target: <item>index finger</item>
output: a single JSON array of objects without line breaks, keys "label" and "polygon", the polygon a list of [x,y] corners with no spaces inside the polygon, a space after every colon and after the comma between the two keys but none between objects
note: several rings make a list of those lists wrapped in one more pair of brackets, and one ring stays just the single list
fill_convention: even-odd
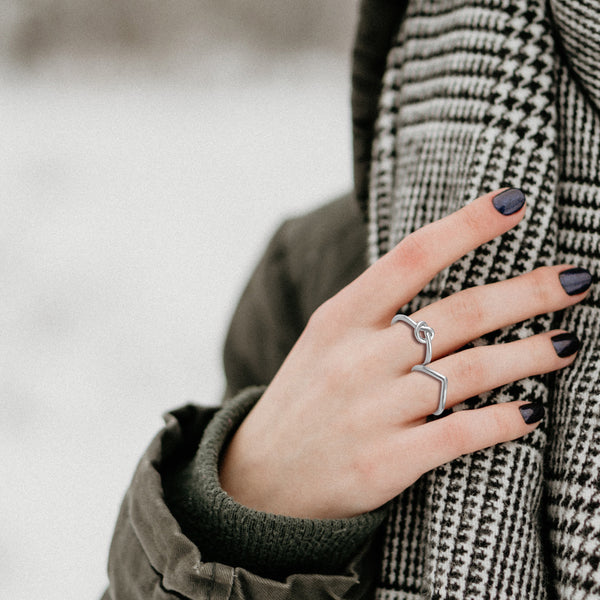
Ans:
[{"label": "index finger", "polygon": [[439,272],[469,252],[512,228],[523,218],[525,198],[521,190],[510,188],[488,193],[448,216],[425,226],[410,234],[342,291],[346,295],[352,315],[369,315],[369,320],[379,321],[384,319],[388,325],[391,316],[401,307],[414,298],[423,287]]}]

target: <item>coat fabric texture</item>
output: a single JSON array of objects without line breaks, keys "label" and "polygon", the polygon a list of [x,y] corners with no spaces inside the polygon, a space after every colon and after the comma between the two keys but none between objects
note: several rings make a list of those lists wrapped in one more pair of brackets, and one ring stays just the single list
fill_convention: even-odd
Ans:
[{"label": "coat fabric texture", "polygon": [[[387,57],[373,143],[369,200],[369,249],[372,262],[421,225],[448,215],[479,195],[505,186],[522,188],[527,198],[526,216],[517,228],[465,256],[433,280],[403,311],[409,314],[430,303],[466,288],[506,279],[545,265],[570,264],[600,273],[600,2],[585,0],[410,0]],[[546,314],[490,334],[474,344],[504,343],[558,327],[578,335],[583,345],[573,366],[547,376],[529,378],[471,399],[458,410],[512,400],[535,401],[546,406],[547,419],[530,436],[460,458],[429,473],[391,504],[377,598],[517,598],[520,594],[529,599],[600,597],[600,366],[598,362],[600,325],[599,292],[596,285],[583,303],[555,315]]]},{"label": "coat fabric texture", "polygon": [[[236,504],[218,486],[218,461],[221,450],[285,358],[314,309],[360,273],[371,262],[416,228],[451,212],[483,193],[502,186],[522,187],[528,199],[527,217],[515,230],[473,252],[437,277],[403,312],[409,312],[463,288],[504,279],[546,264],[570,263],[600,273],[598,234],[600,211],[600,5],[597,0],[363,0],[354,54],[352,102],[355,162],[355,194],[281,226],[247,286],[232,322],[225,349],[227,395],[221,410],[189,406],[167,415],[167,422],[142,459],[121,509],[109,558],[109,586],[104,599],[147,598],[376,598],[380,600],[600,598],[600,507],[599,292],[594,289],[584,303],[556,315],[546,315],[491,334],[475,344],[504,342],[559,326],[578,335],[583,344],[574,366],[555,375],[524,380],[468,401],[461,409],[516,399],[543,402],[548,413],[544,424],[526,438],[463,457],[429,473],[384,508],[353,519],[314,521],[265,515]],[[369,216],[366,227],[358,206]]]}]

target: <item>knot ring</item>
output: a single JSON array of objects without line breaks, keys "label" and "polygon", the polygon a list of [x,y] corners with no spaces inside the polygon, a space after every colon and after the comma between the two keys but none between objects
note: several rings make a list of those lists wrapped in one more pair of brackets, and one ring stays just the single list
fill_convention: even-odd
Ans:
[{"label": "knot ring", "polygon": [[405,314],[396,314],[391,321],[392,325],[398,322],[403,322],[412,327],[414,336],[417,342],[425,345],[425,357],[423,363],[413,366],[411,371],[421,372],[439,381],[441,385],[438,406],[433,415],[438,416],[444,412],[445,408],[447,392],[447,377],[435,371],[427,366],[431,361],[432,357],[432,347],[431,343],[435,334],[434,330],[424,321],[416,322]]}]

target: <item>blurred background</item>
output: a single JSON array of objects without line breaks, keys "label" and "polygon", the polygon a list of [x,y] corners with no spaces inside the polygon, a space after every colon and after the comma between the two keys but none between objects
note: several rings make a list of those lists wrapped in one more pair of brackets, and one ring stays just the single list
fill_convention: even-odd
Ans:
[{"label": "blurred background", "polygon": [[0,184],[2,193],[0,227],[0,457],[0,596],[13,599],[99,598],[106,583],[106,557],[119,504],[140,455],[161,425],[161,413],[188,401],[217,403],[223,386],[220,364],[222,339],[240,291],[273,230],[284,217],[304,212],[351,187],[349,59],[356,9],[356,0],[179,0],[175,2],[145,0],[0,0]]}]

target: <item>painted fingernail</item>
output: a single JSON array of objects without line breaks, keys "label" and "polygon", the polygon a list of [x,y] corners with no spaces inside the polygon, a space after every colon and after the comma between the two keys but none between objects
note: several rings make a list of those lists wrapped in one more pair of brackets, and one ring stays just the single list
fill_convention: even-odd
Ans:
[{"label": "painted fingernail", "polygon": [[570,333],[560,333],[551,338],[552,343],[557,354],[561,358],[570,356],[579,350],[580,346],[579,339],[574,335]]},{"label": "painted fingernail", "polygon": [[510,188],[501,192],[494,197],[492,201],[495,208],[503,215],[507,216],[515,213],[521,209],[525,202],[525,197],[522,191],[516,188]]},{"label": "painted fingernail", "polygon": [[589,288],[592,282],[592,276],[588,270],[581,268],[571,268],[560,273],[559,276],[560,283],[568,295],[576,295],[585,291]]},{"label": "painted fingernail", "polygon": [[539,422],[544,416],[545,410],[542,404],[536,403],[530,403],[522,405],[518,408],[522,416],[525,423],[529,425]]}]

